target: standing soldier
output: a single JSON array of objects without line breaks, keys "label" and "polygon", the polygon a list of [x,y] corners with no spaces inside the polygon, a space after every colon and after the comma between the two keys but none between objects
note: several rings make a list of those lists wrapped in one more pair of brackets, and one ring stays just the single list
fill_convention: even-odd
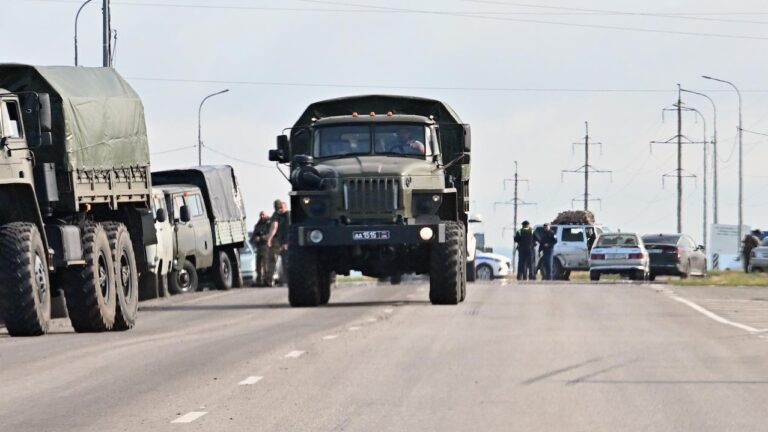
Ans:
[{"label": "standing soldier", "polygon": [[268,273],[269,265],[269,249],[267,245],[267,239],[270,228],[270,219],[268,215],[265,211],[261,211],[259,215],[259,220],[254,227],[251,238],[251,242],[256,250],[256,270],[257,274],[256,281],[256,286],[266,286],[268,281],[274,276]]},{"label": "standing soldier", "polygon": [[551,229],[551,225],[549,223],[545,223],[539,239],[542,253],[541,260],[542,260],[543,278],[545,280],[552,280],[553,276],[552,272],[553,266],[553,253],[554,247],[557,242],[555,234]]},{"label": "standing soldier", "polygon": [[514,240],[517,245],[518,253],[518,265],[517,280],[528,280],[530,276],[530,268],[532,265],[532,261],[534,250],[536,243],[530,224],[527,220],[522,222],[522,228],[517,231],[515,235]]},{"label": "standing soldier", "polygon": [[749,267],[751,259],[751,253],[754,248],[760,246],[760,237],[762,233],[759,229],[755,229],[749,234],[745,235],[743,242],[742,252],[743,264],[745,273],[749,273],[750,269]]},{"label": "standing soldier", "polygon": [[288,258],[287,254],[288,248],[288,239],[290,220],[290,214],[287,203],[278,199],[274,201],[275,212],[272,216],[270,230],[267,239],[267,245],[270,250],[271,275],[275,272],[278,255],[282,260],[282,270],[280,276],[281,283],[286,281],[285,277],[288,264]]}]

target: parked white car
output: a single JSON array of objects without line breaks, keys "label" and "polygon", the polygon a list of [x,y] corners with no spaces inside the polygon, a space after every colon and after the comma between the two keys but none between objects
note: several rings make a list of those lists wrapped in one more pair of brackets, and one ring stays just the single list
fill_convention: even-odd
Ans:
[{"label": "parked white car", "polygon": [[155,219],[155,227],[157,239],[157,244],[146,246],[146,253],[150,271],[142,276],[140,294],[141,300],[169,296],[168,285],[168,275],[173,264],[174,246],[174,230],[168,218],[168,212],[163,189],[153,188],[152,208]]},{"label": "parked white car", "polygon": [[[590,267],[589,237],[593,232],[597,237],[609,230],[597,225],[565,224],[553,225],[550,227],[555,233],[557,241],[553,251],[553,275],[555,280],[569,280],[571,271],[587,271]],[[542,225],[537,225],[534,232],[543,229]]]},{"label": "parked white car", "polygon": [[650,259],[641,237],[633,233],[607,233],[599,236],[592,249],[590,259],[590,280],[597,282],[602,274],[621,274],[633,280],[647,280],[650,273]]},{"label": "parked white car", "polygon": [[482,216],[478,214],[471,214],[468,219],[467,234],[467,281],[471,282],[476,280],[476,263],[477,241],[476,234],[474,227],[476,225],[482,223]]},{"label": "parked white car", "polygon": [[492,253],[477,251],[475,257],[475,272],[477,280],[492,280],[498,278],[503,278],[510,275],[512,266],[511,259],[503,255]]},{"label": "parked white car", "polygon": [[241,272],[245,286],[253,286],[256,281],[256,260],[257,256],[255,250],[249,241],[246,241],[243,247],[239,250]]}]

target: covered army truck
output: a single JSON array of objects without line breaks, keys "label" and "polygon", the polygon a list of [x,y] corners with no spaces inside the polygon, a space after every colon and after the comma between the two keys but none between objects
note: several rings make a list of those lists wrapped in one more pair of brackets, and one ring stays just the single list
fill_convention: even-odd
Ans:
[{"label": "covered army truck", "polygon": [[279,135],[276,149],[270,151],[269,160],[290,165],[291,199],[291,225],[288,264],[289,302],[294,306],[315,306],[329,302],[334,274],[347,274],[354,269],[370,277],[396,279],[403,273],[428,274],[430,279],[430,299],[433,304],[456,304],[464,300],[466,292],[467,222],[470,170],[470,129],[450,107],[440,101],[415,97],[370,95],[326,100],[309,105],[290,131],[290,136]]},{"label": "covered army truck", "polygon": [[76,332],[91,332],[130,329],[135,323],[138,305],[138,276],[146,267],[145,248],[156,241],[153,216],[150,207],[151,184],[148,146],[143,106],[137,93],[111,68],[40,67],[2,63],[0,67],[0,223],[0,313],[10,335],[40,335],[48,330],[51,314],[51,298],[63,291],[70,320]]},{"label": "covered army truck", "polygon": [[243,283],[240,265],[239,249],[244,246],[247,236],[246,217],[242,194],[232,166],[201,166],[192,168],[156,172],[152,174],[153,184],[164,192],[170,219],[174,227],[173,266],[168,278],[169,292],[176,294],[196,290],[198,286],[198,273],[210,276],[217,289],[228,289],[232,287],[242,287]]}]

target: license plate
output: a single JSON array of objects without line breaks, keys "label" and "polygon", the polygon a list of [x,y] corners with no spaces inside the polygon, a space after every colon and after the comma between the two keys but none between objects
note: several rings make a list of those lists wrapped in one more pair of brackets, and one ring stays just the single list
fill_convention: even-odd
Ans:
[{"label": "license plate", "polygon": [[390,240],[390,231],[354,231],[353,234],[353,240],[357,241],[380,240]]},{"label": "license plate", "polygon": [[650,254],[658,254],[662,253],[662,250],[656,249],[649,249],[648,252]]},{"label": "license plate", "polygon": [[607,254],[606,257],[606,259],[613,260],[623,260],[628,258],[627,254]]}]

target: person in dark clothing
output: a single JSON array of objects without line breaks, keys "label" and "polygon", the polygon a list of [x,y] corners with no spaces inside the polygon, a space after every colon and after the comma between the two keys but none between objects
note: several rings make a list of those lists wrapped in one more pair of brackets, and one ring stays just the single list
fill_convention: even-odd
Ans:
[{"label": "person in dark clothing", "polygon": [[752,250],[760,245],[760,237],[762,233],[759,229],[755,229],[749,234],[747,234],[742,242],[742,252],[743,264],[745,273],[749,273],[750,269],[749,266],[751,259],[751,254]]},{"label": "person in dark clothing", "polygon": [[588,250],[590,253],[597,238],[596,233],[594,228],[589,228],[587,231],[587,237],[588,235],[587,244]]},{"label": "person in dark clothing", "polygon": [[517,245],[518,253],[518,265],[517,280],[528,280],[530,276],[533,256],[536,244],[536,240],[532,230],[528,221],[523,221],[522,228],[517,231],[515,235],[514,240]]},{"label": "person in dark clothing", "polygon": [[543,276],[543,280],[553,280],[553,253],[554,247],[557,242],[556,236],[549,223],[545,223],[539,237],[539,241],[541,253]]},{"label": "person in dark clothing", "polygon": [[[285,274],[288,263],[288,258],[287,254],[288,248],[288,237],[290,221],[290,213],[286,202],[279,200],[275,200],[274,204],[275,210],[270,220],[270,230],[267,239],[267,246],[270,251],[270,271],[274,273],[277,263],[278,255],[282,260],[282,271],[280,277],[280,281],[286,281]],[[271,286],[271,281],[266,282]]]},{"label": "person in dark clothing", "polygon": [[256,286],[265,286],[268,280],[272,280],[274,273],[268,274],[269,264],[269,249],[267,245],[267,239],[270,229],[270,218],[265,211],[260,211],[259,220],[254,227],[250,240],[256,251]]}]

